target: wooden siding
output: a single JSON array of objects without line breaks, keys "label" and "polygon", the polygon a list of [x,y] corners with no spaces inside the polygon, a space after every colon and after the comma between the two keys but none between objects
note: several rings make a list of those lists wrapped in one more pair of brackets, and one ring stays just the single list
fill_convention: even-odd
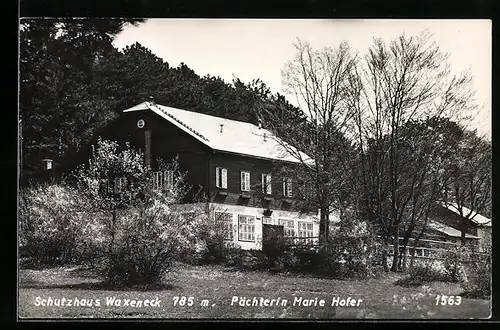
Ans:
[{"label": "wooden siding", "polygon": [[[151,165],[154,169],[158,167],[158,159],[162,159],[167,163],[178,157],[179,166],[183,171],[187,171],[187,181],[196,191],[200,186],[204,194],[208,195],[207,186],[207,169],[209,149],[201,143],[156,114],[149,111],[139,111],[135,112],[123,113],[117,123],[113,126],[112,131],[108,133],[112,139],[121,142],[129,142],[132,146],[144,152],[145,141],[144,136],[144,131],[148,129],[151,130]],[[143,128],[138,128],[137,123],[138,119],[142,119],[146,122]]]},{"label": "wooden siding", "polygon": [[[151,164],[153,168],[157,167],[157,159],[160,158],[167,162],[178,156],[179,164],[182,170],[187,171],[187,181],[196,191],[201,187],[201,191],[211,202],[233,205],[237,205],[287,211],[308,211],[303,209],[303,201],[298,195],[295,188],[293,198],[285,197],[283,190],[283,176],[275,174],[276,162],[274,161],[221,152],[213,151],[202,143],[151,111],[124,112],[115,124],[108,130],[111,139],[121,142],[128,142],[134,147],[140,149],[144,152],[145,140],[144,130],[149,129],[151,133]],[[227,169],[227,189],[217,188],[215,181],[215,167],[222,167]],[[272,193],[268,195],[262,192],[262,174],[268,174],[272,174]],[[250,192],[242,192],[240,179],[241,171],[250,171]],[[136,125],[139,119],[144,119],[144,127],[140,128]],[[248,198],[242,197],[242,193],[250,197]],[[224,191],[227,195],[218,194]]]},{"label": "wooden siding", "polygon": [[[215,152],[210,156],[208,177],[209,183],[210,201],[218,203],[283,210],[296,211],[301,211],[302,205],[303,204],[301,198],[295,195],[291,198],[285,197],[283,191],[283,176],[278,176],[275,172],[276,168],[273,162],[265,160],[248,157],[221,152]],[[215,176],[216,167],[227,168],[227,189],[224,189],[216,187]],[[262,193],[262,174],[272,174],[272,187],[270,195]],[[250,172],[250,192],[241,191],[241,171],[245,171]]]}]

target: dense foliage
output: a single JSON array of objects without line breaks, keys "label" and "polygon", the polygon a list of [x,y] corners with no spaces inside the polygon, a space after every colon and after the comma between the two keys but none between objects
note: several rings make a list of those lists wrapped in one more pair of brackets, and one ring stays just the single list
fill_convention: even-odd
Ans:
[{"label": "dense foliage", "polygon": [[84,202],[77,190],[61,185],[39,185],[22,192],[20,196],[19,219],[19,240],[22,255],[26,255],[30,257],[32,264],[64,264],[74,262],[79,258],[77,249],[85,232],[85,226],[91,226],[84,215]]}]

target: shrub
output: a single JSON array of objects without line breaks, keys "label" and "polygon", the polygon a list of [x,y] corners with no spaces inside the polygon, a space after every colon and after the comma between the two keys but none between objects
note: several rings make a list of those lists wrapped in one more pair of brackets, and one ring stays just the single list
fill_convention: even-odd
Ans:
[{"label": "shrub", "polygon": [[370,258],[370,251],[364,237],[355,237],[343,235],[341,236],[332,237],[328,244],[320,249],[319,254],[319,262],[318,269],[321,274],[341,278],[365,278],[371,276],[372,272]]},{"label": "shrub", "polygon": [[168,205],[159,201],[155,201],[144,209],[131,208],[119,216],[115,236],[109,248],[109,256],[103,270],[108,282],[112,284],[121,286],[146,285],[154,285],[160,283],[164,273],[171,265],[174,260],[184,251],[183,247],[192,245],[195,238],[192,229],[197,219],[193,217],[183,216],[177,212],[173,212]]},{"label": "shrub", "polygon": [[[214,219],[208,216],[204,212],[202,220],[198,224],[198,228],[195,229],[200,243],[200,247],[199,251],[200,257],[200,261],[204,263],[219,263],[223,262],[227,254],[237,246],[232,242],[228,242],[226,238],[229,230],[222,219]],[[209,212],[209,214],[213,214],[213,212]]]},{"label": "shrub", "polygon": [[176,160],[168,164],[159,161],[158,170],[170,171],[172,180],[158,177],[155,185],[151,184],[152,175],[151,168],[144,165],[143,154],[139,151],[131,149],[127,143],[123,149],[116,142],[99,139],[93,148],[91,156],[87,164],[82,164],[74,173],[74,178],[79,190],[91,201],[92,209],[103,215],[100,220],[89,224],[86,228],[88,235],[101,234],[103,235],[82,244],[82,250],[98,250],[102,240],[106,255],[101,269],[108,283],[123,286],[142,284],[157,284],[174,259],[183,258],[200,259],[196,253],[201,252],[199,234],[199,229],[205,220],[197,210],[185,210],[180,203],[192,189],[185,181],[185,173],[182,173]]},{"label": "shrub", "polygon": [[492,275],[491,262],[491,258],[489,254],[482,255],[474,255],[467,267],[469,271],[469,280],[462,284],[464,291],[464,295],[473,298],[478,298],[489,299],[491,295]]},{"label": "shrub", "polygon": [[292,247],[285,249],[279,260],[280,264],[282,264],[285,269],[292,271],[299,271],[304,269],[304,266],[300,257],[298,251],[300,251],[299,249],[295,249]]},{"label": "shrub", "polygon": [[240,263],[241,268],[248,270],[263,270],[269,267],[270,262],[268,258],[262,251],[254,250],[242,250],[242,255]]},{"label": "shrub", "polygon": [[464,282],[468,280],[466,276],[461,254],[459,249],[454,249],[444,252],[442,256],[443,263],[446,273],[446,280],[450,282]]},{"label": "shrub", "polygon": [[86,221],[86,217],[81,211],[85,204],[85,199],[74,189],[62,184],[58,185],[43,184],[28,189],[20,193],[19,210],[19,239],[24,251],[33,264],[44,265],[65,264],[73,262],[77,259],[78,252],[77,250],[79,241],[84,235],[83,227]]},{"label": "shrub", "polygon": [[102,263],[105,257],[107,250],[109,236],[106,231],[107,229],[104,223],[105,216],[101,213],[88,211],[79,213],[78,215],[81,219],[79,223],[81,223],[81,230],[76,242],[76,249],[77,253],[76,258],[76,262],[85,266],[89,266],[93,268]]},{"label": "shrub", "polygon": [[419,263],[410,268],[407,276],[395,282],[398,285],[408,287],[415,286],[419,286],[429,282],[438,281],[446,281],[448,278],[448,274],[442,262],[422,262],[424,263]]},{"label": "shrub", "polygon": [[240,248],[236,246],[230,246],[226,249],[223,261],[224,265],[228,267],[239,267],[241,266],[244,255],[244,251]]},{"label": "shrub", "polygon": [[342,265],[341,253],[339,249],[339,245],[332,243],[328,243],[330,244],[322,246],[318,252],[318,256],[315,260],[316,272],[323,275],[336,278],[340,277],[341,273],[341,263]]}]

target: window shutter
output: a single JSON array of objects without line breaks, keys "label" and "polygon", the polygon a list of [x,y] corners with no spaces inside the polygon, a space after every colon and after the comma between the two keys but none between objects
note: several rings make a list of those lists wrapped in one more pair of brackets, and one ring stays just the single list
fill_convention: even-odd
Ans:
[{"label": "window shutter", "polygon": [[286,182],[286,178],[284,178],[283,181],[283,195],[285,196],[287,195]]},{"label": "window shutter", "polygon": [[266,193],[266,175],[264,174],[261,175],[262,188],[262,192],[265,193]]},{"label": "window shutter", "polygon": [[122,177],[122,190],[125,190],[127,186],[127,179],[126,177]]},{"label": "window shutter", "polygon": [[227,169],[223,168],[222,167],[221,174],[222,180],[221,185],[222,183],[222,188],[227,189]]},{"label": "window shutter", "polygon": [[161,190],[163,190],[165,187],[165,180],[164,173],[163,171],[159,171],[159,181],[158,179],[159,183],[159,187],[157,187]]},{"label": "window shutter", "polygon": [[249,191],[250,189],[250,174],[251,173],[247,172],[245,174],[245,180],[246,190]]},{"label": "window shutter", "polygon": [[173,189],[173,172],[171,171],[166,171],[167,183],[167,189]]},{"label": "window shutter", "polygon": [[220,168],[218,167],[216,167],[216,187],[220,187]]},{"label": "window shutter", "polygon": [[287,195],[288,197],[292,197],[292,180],[290,179],[288,179],[287,190]]},{"label": "window shutter", "polygon": [[115,179],[115,193],[121,193],[124,188],[125,188],[126,182],[126,178],[124,177],[120,177]]},{"label": "window shutter", "polygon": [[266,175],[266,184],[267,194],[271,194],[272,193],[271,176],[272,175]]}]

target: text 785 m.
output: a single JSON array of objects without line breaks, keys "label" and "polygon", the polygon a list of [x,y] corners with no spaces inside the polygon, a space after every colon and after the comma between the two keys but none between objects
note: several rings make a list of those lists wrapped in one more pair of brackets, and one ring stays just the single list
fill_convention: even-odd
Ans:
[{"label": "text 785 m.", "polygon": [[436,305],[440,305],[444,306],[446,305],[450,306],[455,305],[460,305],[462,300],[462,297],[460,296],[453,296],[441,295],[437,295],[436,298]]},{"label": "text 785 m.", "polygon": [[194,297],[190,297],[180,296],[182,297],[175,296],[174,298],[173,296],[174,306],[193,306],[194,302]]}]

